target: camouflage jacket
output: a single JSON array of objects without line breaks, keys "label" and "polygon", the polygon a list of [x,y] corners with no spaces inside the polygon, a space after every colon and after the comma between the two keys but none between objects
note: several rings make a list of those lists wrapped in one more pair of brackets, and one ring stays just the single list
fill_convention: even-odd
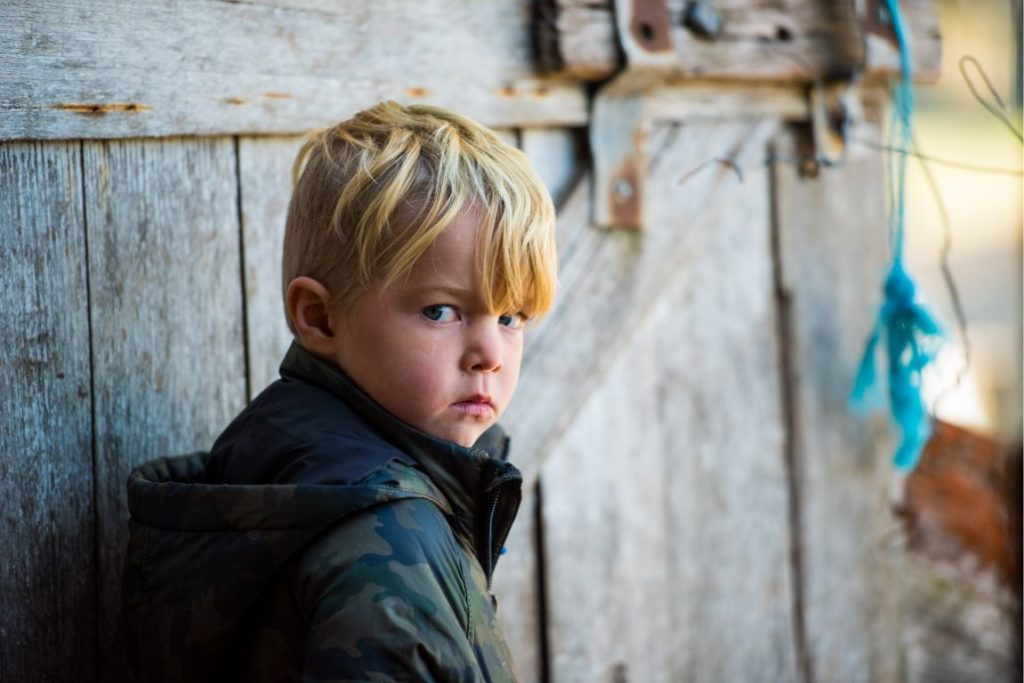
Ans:
[{"label": "camouflage jacket", "polygon": [[509,681],[517,678],[489,590],[491,574],[520,502],[521,475],[504,458],[508,441],[495,426],[471,450],[427,435],[392,417],[336,368],[293,345],[280,368],[282,378],[263,391],[224,431],[211,452],[155,460],[135,469],[129,477],[130,536],[123,583],[125,636],[129,657],[141,681]]}]

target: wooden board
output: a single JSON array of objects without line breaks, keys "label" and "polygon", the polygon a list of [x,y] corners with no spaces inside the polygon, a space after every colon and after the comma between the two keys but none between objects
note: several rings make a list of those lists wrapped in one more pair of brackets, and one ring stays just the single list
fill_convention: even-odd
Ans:
[{"label": "wooden board", "polygon": [[291,196],[291,167],[299,148],[300,137],[242,138],[238,143],[241,215],[244,262],[246,319],[250,399],[279,377],[278,368],[292,340],[292,335],[287,326],[282,298],[281,255],[288,204]]},{"label": "wooden board", "polygon": [[245,403],[245,376],[236,173],[234,147],[230,139],[86,143],[84,152],[93,346],[92,362],[97,380],[95,394],[96,479],[99,546],[100,680],[121,680],[124,662],[119,634],[120,581],[128,518],[124,485],[131,468],[151,458],[209,448],[214,438]]},{"label": "wooden board", "polygon": [[[550,458],[541,466],[553,680],[562,681],[784,681],[796,679],[787,494],[774,307],[765,143],[772,126],[723,123],[659,127],[651,137],[650,228],[646,233],[593,233],[605,243],[591,255],[575,254],[587,276],[565,269],[575,285],[562,303],[590,321],[581,327],[562,317],[559,342],[590,361],[590,368],[576,363],[570,378],[557,378],[585,398],[577,405],[549,386],[537,415],[560,412],[571,421],[550,445]],[[691,171],[723,148],[738,149],[737,162],[746,169],[742,183],[733,170],[717,166]]]},{"label": "wooden board", "polygon": [[366,3],[283,0],[276,2],[182,2],[158,0],[124,4],[113,0],[63,0],[57,3],[3,3],[0,11],[0,138],[101,138],[238,133],[294,133],[330,123],[384,99],[435,104],[454,108],[489,125],[579,125],[587,119],[583,87],[566,81],[538,79],[533,64],[529,1],[521,0],[478,2],[400,0]]},{"label": "wooden board", "polygon": [[[537,506],[536,485],[524,487],[522,502],[514,524],[505,543],[507,553],[501,557],[495,572],[492,588],[498,602],[498,617],[520,676],[520,683],[543,682],[544,655],[540,640],[543,632],[541,622],[542,617],[538,567],[539,549],[537,542]],[[515,463],[515,434],[512,434],[512,452],[510,458]]]},{"label": "wooden board", "polygon": [[807,88],[799,84],[789,83],[732,83],[697,80],[684,80],[661,85],[647,93],[644,104],[644,113],[649,119],[667,122],[710,120],[719,120],[726,116],[731,120],[777,118],[781,120],[798,122],[810,119]]},{"label": "wooden board", "polygon": [[[863,69],[863,65],[892,72],[898,67],[891,44],[872,35],[867,41],[854,14],[854,3],[813,0],[717,0],[706,4],[721,18],[721,35],[714,39],[703,38],[684,24],[684,13],[693,4],[684,0],[668,0],[671,60],[660,59],[665,71],[679,77],[755,81],[809,81]],[[539,11],[538,34],[539,58],[549,72],[587,80],[604,80],[622,67],[613,0],[542,0]],[[937,14],[932,0],[909,0],[902,3],[911,35],[915,72],[920,79],[933,80],[939,76],[941,48]]]},{"label": "wooden board", "polygon": [[82,207],[80,145],[76,144],[0,144],[0,306],[5,334],[0,351],[0,513],[3,523],[0,556],[0,679],[7,681],[52,680],[95,680],[95,582],[92,432],[85,228]]},{"label": "wooden board", "polygon": [[[889,509],[892,442],[877,429],[885,421],[861,422],[851,413],[847,401],[861,353],[881,301],[881,284],[887,266],[883,174],[879,157],[853,148],[843,166],[823,169],[816,179],[801,179],[793,163],[776,164],[774,191],[779,250],[781,299],[788,321],[784,335],[789,357],[788,380],[798,517],[804,615],[811,680],[855,682],[901,681],[898,572],[901,557],[893,544],[898,524]],[[781,159],[792,159],[799,144],[791,133],[780,138],[777,153]],[[853,136],[871,139],[878,133],[864,123]]]}]

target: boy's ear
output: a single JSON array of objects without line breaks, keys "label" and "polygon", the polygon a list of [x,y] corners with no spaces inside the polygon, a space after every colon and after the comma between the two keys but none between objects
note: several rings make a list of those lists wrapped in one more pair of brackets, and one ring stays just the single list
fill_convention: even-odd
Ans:
[{"label": "boy's ear", "polygon": [[315,279],[305,276],[301,276],[294,279],[289,283],[286,294],[287,311],[293,323],[300,344],[312,353],[327,356],[335,356],[338,339],[336,332],[337,320],[332,298],[326,288]]}]

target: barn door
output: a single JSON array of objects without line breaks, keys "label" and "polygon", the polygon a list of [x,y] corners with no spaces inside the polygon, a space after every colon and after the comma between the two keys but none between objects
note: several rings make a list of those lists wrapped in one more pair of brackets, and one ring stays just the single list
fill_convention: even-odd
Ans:
[{"label": "barn door", "polygon": [[542,500],[533,532],[540,539],[544,665],[549,681],[899,681],[897,557],[884,545],[893,525],[888,503],[887,448],[879,433],[851,420],[845,402],[862,340],[831,316],[842,315],[857,331],[868,328],[884,252],[880,159],[876,154],[852,153],[846,163],[809,178],[799,172],[808,132],[770,119],[712,121],[699,117],[657,126],[651,131],[645,180],[649,199],[645,232],[595,230],[591,223],[592,179],[588,174],[573,188],[559,214],[562,298],[550,318],[533,332],[519,393],[506,419]]},{"label": "barn door", "polygon": [[[867,330],[882,249],[880,158],[855,154],[812,179],[798,170],[808,137],[807,80],[864,58],[873,36],[851,33],[848,8],[806,0],[729,3],[720,40],[698,39],[684,2],[630,2],[657,11],[630,22],[626,3],[522,0],[359,3],[269,0],[248,3],[67,1],[59,4],[9,3],[0,6],[0,80],[0,298],[8,342],[0,352],[0,511],[7,527],[0,541],[0,680],[128,681],[121,645],[119,579],[126,535],[125,480],[132,467],[156,456],[207,448],[220,428],[273,378],[289,339],[280,304],[280,243],[297,135],[388,98],[449,106],[499,130],[533,160],[559,206],[560,299],[554,312],[530,333],[519,391],[506,416],[515,461],[527,476],[524,503],[496,575],[499,614],[525,681],[888,681],[900,678],[892,557],[882,542],[888,530],[885,459],[880,434],[849,422],[843,403],[862,329]],[[592,108],[605,80],[638,64],[632,41],[651,49],[677,82],[646,98],[634,178],[643,190],[643,228],[628,230],[598,227],[594,208],[610,191],[596,153]],[[920,41],[918,61],[927,64],[935,41]],[[929,3],[919,0],[914,21],[927,23]]]}]

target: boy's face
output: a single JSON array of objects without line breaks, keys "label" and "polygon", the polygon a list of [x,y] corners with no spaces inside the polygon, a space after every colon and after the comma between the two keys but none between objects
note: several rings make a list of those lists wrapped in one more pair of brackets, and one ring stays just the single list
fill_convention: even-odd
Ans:
[{"label": "boy's face", "polygon": [[476,250],[477,215],[464,213],[425,251],[407,277],[386,288],[377,287],[364,294],[347,310],[337,312],[341,327],[335,360],[361,387],[395,416],[427,433],[468,447],[501,416],[515,389],[519,374],[523,341],[522,322],[514,311],[502,316],[486,312]]}]

